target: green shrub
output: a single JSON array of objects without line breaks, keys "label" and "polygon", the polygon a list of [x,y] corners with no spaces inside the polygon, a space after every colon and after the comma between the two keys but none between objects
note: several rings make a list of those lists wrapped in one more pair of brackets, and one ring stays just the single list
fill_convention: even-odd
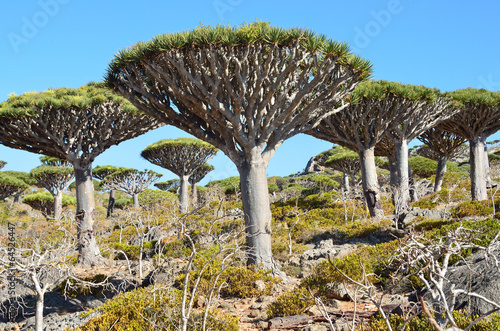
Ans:
[{"label": "green shrub", "polygon": [[[487,331],[500,330],[500,314],[494,313],[488,318],[479,322],[470,329],[472,331]],[[407,325],[405,330],[410,331],[434,331],[434,329],[426,316],[423,315],[414,317]],[[453,311],[453,316],[459,328],[464,329],[472,321],[479,316],[471,316],[464,311]],[[378,315],[371,319],[368,330],[373,331],[386,331],[387,327],[380,315]],[[405,317],[393,314],[388,317],[393,330],[398,330],[404,323]],[[449,323],[446,327],[452,327]]]},{"label": "green shrub", "polygon": [[[421,156],[417,156],[411,157],[408,161],[411,168],[413,174],[421,178],[430,178],[436,174],[438,162]],[[458,168],[457,164],[453,162],[447,162],[447,172],[457,172]]]},{"label": "green shrub", "polygon": [[[361,280],[363,273],[362,264],[366,273],[378,276],[369,276],[372,282],[383,279],[388,276],[386,266],[388,259],[398,246],[398,239],[394,241],[383,243],[373,246],[368,246],[360,247],[352,253],[340,258],[334,259],[332,263],[341,271],[346,275],[355,280]],[[317,296],[326,296],[328,292],[328,284],[346,282],[345,277],[328,261],[324,261],[314,268],[310,276],[302,281],[301,286],[313,290]]]},{"label": "green shrub", "polygon": [[[245,298],[258,297],[264,295],[271,295],[273,285],[278,282],[278,279],[272,276],[272,272],[269,270],[258,270],[254,271],[243,267],[229,267],[223,272],[222,277],[228,285],[221,289],[220,294],[225,297],[234,297]],[[266,285],[263,289],[259,289],[256,285],[257,280],[262,282]]]},{"label": "green shrub", "polygon": [[455,207],[451,209],[451,216],[455,218],[461,218],[473,216],[488,216],[492,215],[493,211],[491,204],[491,202],[485,200],[483,201],[468,201],[461,203]]},{"label": "green shrub", "polygon": [[177,196],[173,193],[167,191],[147,189],[145,191],[141,192],[138,196],[139,203],[141,206],[145,206],[157,204],[161,203],[163,201],[173,201],[177,200]]},{"label": "green shrub", "polygon": [[[140,246],[138,245],[126,245],[128,244],[113,242],[115,243],[110,243],[110,247],[114,249],[123,251],[127,256],[128,260],[138,260],[139,258]],[[145,255],[147,251],[151,249],[151,243],[149,242],[144,242],[143,245],[143,255]],[[123,260],[126,258],[121,254],[116,254],[115,257],[116,260]]]},{"label": "green shrub", "polygon": [[306,289],[302,288],[298,288],[291,291],[285,293],[277,297],[275,301],[270,304],[266,312],[269,318],[281,317],[290,316],[301,314],[305,312],[308,308],[314,306],[314,300]]},{"label": "green shrub", "polygon": [[133,200],[131,197],[128,197],[124,198],[116,199],[114,204],[114,208],[119,209],[123,209],[127,207],[127,206],[131,206],[133,204]]},{"label": "green shrub", "polygon": [[[75,331],[96,331],[105,330],[128,331],[144,331],[156,329],[167,330],[179,330],[181,295],[179,291],[164,289],[154,291],[150,288],[141,288],[130,292],[121,294],[96,309],[102,313],[100,316],[92,319]],[[235,331],[239,330],[238,318],[223,313],[217,310],[213,310],[209,312],[207,324],[207,329],[212,330],[226,330]],[[202,316],[202,312],[194,312],[191,317],[188,323],[188,330],[201,330]],[[85,314],[89,314],[92,310],[85,312]]]},{"label": "green shrub", "polygon": [[[63,295],[71,297],[78,297],[87,296],[91,295],[98,298],[103,296],[105,285],[93,286],[85,285],[73,279],[66,279],[60,284],[56,287],[56,291],[60,291]],[[98,274],[93,276],[84,278],[83,280],[91,283],[98,284],[106,281],[107,276],[103,274]]]}]

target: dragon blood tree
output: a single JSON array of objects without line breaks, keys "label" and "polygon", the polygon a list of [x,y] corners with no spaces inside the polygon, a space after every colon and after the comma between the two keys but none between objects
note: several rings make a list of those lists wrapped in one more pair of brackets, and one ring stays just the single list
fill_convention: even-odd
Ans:
[{"label": "dragon blood tree", "polygon": [[350,54],[348,45],[331,40],[307,30],[297,28],[287,29],[271,26],[263,22],[242,25],[238,28],[222,26],[212,27],[203,26],[188,32],[160,35],[145,43],[139,43],[118,54],[110,65],[106,79],[108,84],[126,97],[139,108],[168,124],[173,125],[219,148],[234,162],[240,174],[243,205],[247,235],[247,264],[277,270],[272,256],[270,226],[271,218],[266,171],[268,164],[277,149],[286,139],[312,128],[324,118],[345,108],[339,101],[352,92],[357,83],[371,74],[371,63]]},{"label": "dragon blood tree", "polygon": [[204,164],[204,165],[198,168],[189,178],[189,182],[191,185],[191,201],[193,206],[196,206],[198,202],[198,195],[197,184],[204,178],[205,178],[208,173],[215,169],[215,167],[209,164]]},{"label": "dragon blood tree", "polygon": [[120,190],[133,197],[133,206],[136,208],[140,208],[139,204],[138,195],[145,190],[151,185],[156,182],[161,178],[162,174],[160,174],[150,170],[140,171],[136,169],[123,168],[110,174],[103,179],[101,183],[103,186],[110,190]]},{"label": "dragon blood tree", "polygon": [[383,212],[380,197],[380,193],[376,170],[375,155],[375,147],[386,135],[398,125],[412,116],[412,111],[414,107],[410,106],[415,99],[425,98],[429,90],[421,87],[385,81],[370,81],[359,84],[354,93],[344,100],[350,104],[346,111],[336,113],[326,118],[315,128],[306,133],[318,138],[341,145],[357,152],[360,157],[363,190],[367,206],[372,217],[383,217]]},{"label": "dragon blood tree", "polygon": [[54,200],[53,207],[55,220],[60,220],[62,213],[62,207],[63,191],[66,190],[74,178],[74,172],[73,167],[43,165],[31,170],[29,175],[37,181],[36,186],[45,188],[52,196]]},{"label": "dragon blood tree", "polygon": [[455,157],[464,153],[467,147],[465,144],[466,139],[451,132],[440,130],[437,128],[431,128],[416,138],[426,144],[417,150],[417,154],[433,160],[438,161],[434,188],[434,192],[437,192],[441,190],[444,175],[446,171],[447,163],[448,159]]},{"label": "dragon blood tree", "polygon": [[40,160],[43,166],[44,165],[51,166],[68,167],[72,167],[72,163],[66,160],[63,160],[56,158],[48,156],[42,156],[41,158],[40,156]]},{"label": "dragon blood tree", "polygon": [[10,196],[15,195],[29,188],[29,185],[22,180],[12,176],[0,172],[0,201]]},{"label": "dragon blood tree", "polygon": [[[21,180],[29,186],[34,185],[36,185],[36,180],[32,177],[31,177],[29,173],[20,171],[3,171],[2,174],[10,176],[15,178]],[[16,203],[20,202],[20,197],[24,190],[21,190],[14,194],[14,198],[13,202]]]},{"label": "dragon blood tree", "polygon": [[92,179],[92,162],[100,154],[110,147],[128,139],[133,138],[160,126],[159,122],[142,113],[125,99],[99,83],[91,83],[76,89],[69,88],[49,89],[43,92],[30,92],[17,96],[12,96],[6,101],[0,104],[0,143],[8,147],[25,150],[69,161],[73,165],[75,173],[77,208],[77,223],[79,246],[79,263],[86,265],[94,265],[101,260],[95,237],[94,226],[94,189]]},{"label": "dragon blood tree", "polygon": [[[100,180],[101,181],[105,179],[106,177],[119,170],[122,170],[126,168],[107,165],[108,166],[97,166],[92,169],[92,173],[93,177]],[[109,193],[109,198],[107,210],[107,216],[105,217],[109,218],[113,212],[115,200],[115,190],[110,188]]]},{"label": "dragon blood tree", "polygon": [[180,177],[180,189],[179,193],[180,209],[180,213],[187,213],[189,208],[189,194],[188,190],[189,182],[189,178],[200,168],[217,153],[218,149],[206,142],[198,139],[190,138],[180,138],[176,139],[170,139],[162,140],[148,146],[141,152],[141,156],[150,162],[154,164],[169,170]]},{"label": "dragon blood tree", "polygon": [[396,207],[397,210],[406,211],[409,207],[410,199],[410,171],[408,163],[408,143],[427,130],[453,115],[456,111],[455,108],[449,106],[449,104],[437,89],[433,89],[422,86],[404,85],[401,92],[406,102],[396,105],[402,108],[407,115],[404,121],[400,121],[398,125],[388,132],[388,136],[393,141],[395,148],[396,165],[395,202],[402,204]]},{"label": "dragon blood tree", "polygon": [[486,139],[500,129],[500,92],[494,92],[481,89],[466,88],[446,94],[454,101],[454,105],[461,110],[452,117],[438,125],[439,129],[451,132],[468,140],[470,151],[471,177],[471,190],[472,200],[487,200],[487,192],[486,180],[489,170],[489,166],[487,162],[486,147]]},{"label": "dragon blood tree", "polygon": [[356,183],[356,175],[360,172],[361,168],[359,154],[353,151],[340,146],[336,146],[329,151],[330,156],[324,163],[325,166],[341,172],[344,174],[343,181],[346,192],[349,192],[349,176],[351,177],[354,183]]},{"label": "dragon blood tree", "polygon": [[0,169],[1,169],[8,163],[5,161],[1,161],[0,159]]}]

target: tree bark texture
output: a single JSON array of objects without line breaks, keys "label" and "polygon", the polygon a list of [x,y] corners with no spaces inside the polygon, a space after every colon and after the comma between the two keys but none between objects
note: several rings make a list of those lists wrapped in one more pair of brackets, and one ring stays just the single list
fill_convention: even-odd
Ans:
[{"label": "tree bark texture", "polygon": [[75,173],[77,208],[77,213],[76,217],[78,234],[78,241],[79,263],[88,266],[92,266],[97,264],[101,258],[100,252],[97,245],[94,227],[94,211],[95,207],[94,196],[94,189],[92,179],[92,163],[82,164],[76,163],[74,165]]},{"label": "tree bark texture", "polygon": [[198,206],[198,197],[197,184],[198,183],[193,181],[191,184],[191,205],[195,208],[199,207]]},{"label": "tree bark texture", "polygon": [[397,180],[395,190],[395,198],[394,196],[395,204],[396,214],[403,213],[408,210],[410,202],[409,181],[408,151],[408,144],[407,140],[403,138],[404,139],[394,140],[395,148],[395,153],[397,161]]},{"label": "tree bark texture", "polygon": [[56,220],[60,220],[62,215],[62,200],[63,194],[61,190],[60,190],[53,196],[54,198],[54,219]]},{"label": "tree bark texture", "polygon": [[349,177],[349,175],[348,174],[344,172],[343,175],[343,183],[345,192],[348,193],[350,192]]},{"label": "tree bark texture", "polygon": [[36,303],[35,322],[35,331],[43,331],[43,318],[44,300],[44,296],[39,294]]},{"label": "tree bark texture", "polygon": [[438,162],[436,173],[434,189],[434,192],[438,192],[441,190],[444,176],[445,172],[446,174],[447,167],[447,163],[448,157],[445,155],[441,155],[441,157],[439,157]]},{"label": "tree bark texture", "polygon": [[139,202],[138,195],[140,194],[136,193],[134,193],[132,194],[133,202],[133,206],[134,208],[138,208],[140,207]]},{"label": "tree bark texture", "polygon": [[181,213],[183,214],[188,213],[189,209],[189,175],[182,175],[184,176],[180,176],[180,182],[181,180],[179,195],[179,201],[180,205],[179,208]]},{"label": "tree bark texture", "polygon": [[368,209],[371,216],[378,218],[385,216],[382,207],[380,193],[376,170],[374,151],[374,147],[371,148],[366,149],[359,153],[360,157],[363,191]]},{"label": "tree bark texture", "polygon": [[241,191],[243,206],[245,217],[247,254],[248,256],[247,264],[268,269],[277,270],[272,256],[271,245],[271,217],[266,169],[267,165],[256,151],[256,155],[250,156],[246,161],[242,163],[238,169],[240,174]]},{"label": "tree bark texture", "polygon": [[471,186],[471,190],[472,200],[486,200],[487,196],[485,164],[485,157],[484,157],[486,142],[486,137],[483,135],[479,135],[469,141],[470,149],[470,156]]}]

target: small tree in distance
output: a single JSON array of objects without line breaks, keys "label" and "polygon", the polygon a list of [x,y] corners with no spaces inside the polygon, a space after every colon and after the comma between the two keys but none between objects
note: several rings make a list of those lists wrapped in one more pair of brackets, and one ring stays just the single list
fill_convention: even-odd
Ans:
[{"label": "small tree in distance", "polygon": [[449,158],[455,157],[464,153],[467,148],[465,144],[466,139],[453,133],[440,130],[436,128],[431,128],[416,138],[426,144],[417,150],[417,154],[429,158],[438,162],[434,188],[434,192],[437,192],[441,190],[444,175],[446,171],[446,164]]},{"label": "small tree in distance", "polygon": [[197,184],[206,177],[206,175],[210,172],[215,169],[215,167],[209,164],[205,164],[199,168],[191,175],[189,179],[189,183],[191,184],[191,199],[192,205],[196,207],[196,206],[198,202],[198,193]]},{"label": "small tree in distance", "polygon": [[163,175],[150,170],[140,171],[136,169],[130,169],[126,168],[117,171],[107,176],[101,183],[106,189],[120,190],[133,197],[133,205],[135,208],[139,208],[139,204],[138,195],[145,190],[151,185],[160,179]]},{"label": "small tree in distance", "polygon": [[[101,181],[105,179],[108,176],[117,171],[126,169],[123,167],[117,167],[108,165],[106,166],[97,166],[92,169],[92,173],[93,177],[98,179]],[[115,200],[115,190],[110,188],[109,193],[109,198],[107,210],[107,216],[105,217],[109,218],[111,215],[113,211]]]},{"label": "small tree in distance", "polygon": [[180,190],[179,194],[180,208],[180,213],[187,213],[189,208],[189,194],[188,192],[189,180],[195,173],[201,167],[217,153],[218,149],[210,144],[198,139],[190,138],[172,139],[162,140],[148,146],[141,152],[141,156],[150,162],[154,164],[169,170],[180,177]]},{"label": "small tree in distance", "polygon": [[0,169],[1,169],[8,163],[5,161],[0,160]]},{"label": "small tree in distance", "polygon": [[203,26],[188,32],[161,35],[148,42],[137,44],[117,55],[109,66],[106,81],[139,108],[155,117],[219,148],[234,162],[240,174],[243,206],[247,230],[248,264],[274,270],[278,269],[272,257],[271,246],[271,217],[266,170],[269,162],[277,149],[285,140],[313,128],[324,118],[346,107],[338,101],[351,93],[358,82],[370,76],[372,69],[370,63],[350,53],[348,45],[332,40],[308,30],[296,28],[286,29],[271,26],[264,22],[255,22],[238,27],[216,26]]},{"label": "small tree in distance", "polygon": [[45,188],[54,198],[54,220],[60,220],[62,213],[62,199],[63,191],[66,190],[74,178],[74,172],[73,167],[43,165],[31,170],[30,174],[37,182],[36,186]]},{"label": "small tree in distance", "polygon": [[344,148],[340,146],[335,146],[331,151],[330,156],[324,163],[325,166],[341,172],[344,174],[344,187],[347,193],[350,191],[349,184],[349,176],[351,177],[354,183],[356,183],[356,175],[360,172],[361,168],[359,154],[351,150]]}]

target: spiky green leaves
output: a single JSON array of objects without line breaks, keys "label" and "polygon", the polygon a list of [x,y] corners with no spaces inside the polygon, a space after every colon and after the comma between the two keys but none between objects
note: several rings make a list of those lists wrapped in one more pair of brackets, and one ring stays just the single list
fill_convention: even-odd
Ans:
[{"label": "spiky green leaves", "polygon": [[137,63],[146,58],[152,57],[164,52],[204,47],[242,47],[258,43],[271,46],[286,47],[298,42],[301,48],[311,53],[321,53],[323,57],[334,57],[359,72],[364,77],[369,77],[372,72],[372,65],[367,61],[357,56],[352,55],[347,44],[335,41],[306,29],[296,28],[287,29],[271,26],[266,22],[243,23],[240,27],[219,25],[215,26],[202,26],[190,31],[159,35],[146,42],[140,42],[126,50],[120,50],[109,66],[106,77],[106,82],[112,86],[117,74],[129,63]]},{"label": "spiky green leaves", "polygon": [[111,102],[117,105],[120,105],[122,110],[132,113],[136,113],[137,109],[127,100],[106,87],[101,83],[90,83],[77,89],[69,88],[48,89],[42,92],[28,92],[18,96],[10,96],[7,101],[0,104],[0,117],[36,116],[40,110],[50,108],[58,111],[67,110],[83,110],[99,106],[107,102]]},{"label": "spiky green leaves", "polygon": [[24,181],[13,176],[9,176],[3,172],[0,175],[0,201],[8,197],[19,193],[30,187]]},{"label": "spiky green leaves", "polygon": [[30,187],[24,181],[20,179],[10,175],[4,173],[0,173],[0,185],[5,186],[14,186],[18,188],[28,189]]},{"label": "spiky green leaves", "polygon": [[92,169],[92,173],[93,177],[99,179],[99,180],[103,180],[108,176],[114,173],[115,172],[122,170],[126,170],[127,169],[123,167],[119,167],[108,165],[104,166],[97,166]]},{"label": "spiky green leaves", "polygon": [[495,106],[500,105],[500,92],[486,91],[488,90],[482,89],[466,88],[450,92],[449,91],[446,95],[450,97],[453,100],[459,102],[459,106],[469,103],[482,105]]},{"label": "spiky green leaves", "polygon": [[58,158],[47,156],[42,156],[41,158],[40,156],[40,160],[43,165],[52,166],[66,167],[70,167],[72,166],[70,162],[68,161],[62,160]]},{"label": "spiky green leaves", "polygon": [[217,148],[210,144],[201,140],[192,138],[180,138],[176,139],[171,139],[161,140],[153,144],[149,145],[141,152],[141,156],[150,162],[154,164],[167,169],[179,176],[191,176],[210,159],[218,152]]},{"label": "spiky green leaves", "polygon": [[[149,145],[144,149],[143,153],[160,150],[165,148],[174,147],[198,147],[201,149],[208,149],[214,152],[219,151],[214,146],[204,141],[198,139],[192,138],[177,138],[175,139],[165,139]],[[142,153],[140,154],[145,157]]]},{"label": "spiky green leaves", "polygon": [[349,99],[355,104],[361,98],[381,100],[387,98],[387,96],[392,95],[401,98],[416,101],[423,100],[430,104],[435,102],[441,95],[440,91],[437,89],[429,88],[424,86],[420,86],[382,80],[377,81],[370,81],[360,82]]},{"label": "spiky green leaves", "polygon": [[43,165],[38,167],[31,170],[30,173],[31,177],[35,178],[36,179],[42,178],[48,176],[64,176],[73,175],[75,170],[71,167],[55,166]]}]

